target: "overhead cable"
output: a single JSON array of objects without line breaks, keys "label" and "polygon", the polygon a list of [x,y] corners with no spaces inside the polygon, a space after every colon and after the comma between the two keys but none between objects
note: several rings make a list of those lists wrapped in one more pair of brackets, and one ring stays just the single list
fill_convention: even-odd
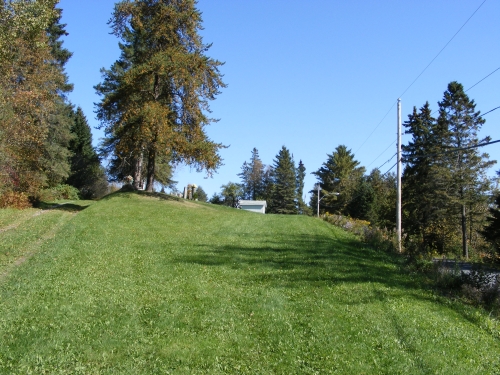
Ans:
[{"label": "overhead cable", "polygon": [[487,0],[484,0],[468,19],[465,22],[459,29],[445,45],[431,61],[414,80],[404,91],[399,97],[400,98],[407,92],[420,77],[436,59],[450,43],[465,26],[469,21],[483,5],[486,1]]}]

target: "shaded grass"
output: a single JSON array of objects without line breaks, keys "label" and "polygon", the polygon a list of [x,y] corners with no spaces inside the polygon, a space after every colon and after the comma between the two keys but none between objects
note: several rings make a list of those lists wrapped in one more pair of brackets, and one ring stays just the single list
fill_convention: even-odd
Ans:
[{"label": "shaded grass", "polygon": [[478,310],[438,298],[424,288],[420,280],[402,272],[398,258],[366,248],[349,234],[313,218],[295,216],[261,215],[216,206],[128,193],[118,193],[87,208],[61,226],[56,237],[42,245],[41,251],[0,282],[0,373],[46,373],[243,374],[440,374],[494,374],[500,371],[498,326]]}]

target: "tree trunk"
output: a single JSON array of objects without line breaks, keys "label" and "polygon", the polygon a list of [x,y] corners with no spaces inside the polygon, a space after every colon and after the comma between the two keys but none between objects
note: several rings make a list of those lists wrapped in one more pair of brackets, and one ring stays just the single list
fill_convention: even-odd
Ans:
[{"label": "tree trunk", "polygon": [[467,259],[468,259],[468,255],[467,236],[466,215],[466,209],[465,204],[461,204],[462,210],[461,214],[462,234],[462,240],[463,256]]},{"label": "tree trunk", "polygon": [[143,154],[141,153],[139,157],[138,157],[135,162],[134,177],[133,175],[134,181],[134,188],[137,189],[141,188],[142,178],[142,168],[143,158]]},{"label": "tree trunk", "polygon": [[149,151],[148,155],[147,176],[147,180],[146,191],[148,192],[152,192],[153,190],[154,181],[155,173],[155,169],[156,149],[155,151],[152,147]]}]

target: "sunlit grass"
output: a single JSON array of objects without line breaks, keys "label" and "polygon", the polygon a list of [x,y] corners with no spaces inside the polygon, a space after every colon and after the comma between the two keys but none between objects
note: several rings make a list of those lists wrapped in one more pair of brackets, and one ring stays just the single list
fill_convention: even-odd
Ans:
[{"label": "sunlit grass", "polygon": [[[127,194],[116,194],[77,213],[59,212],[66,215],[54,238],[46,240],[31,258],[11,271],[0,283],[0,373],[183,374],[492,374],[500,373],[500,345],[498,325],[478,310],[438,298],[421,286],[419,279],[402,272],[398,258],[366,248],[350,235],[314,218],[295,216],[260,215],[212,205]],[[24,244],[36,240],[26,236]]]}]

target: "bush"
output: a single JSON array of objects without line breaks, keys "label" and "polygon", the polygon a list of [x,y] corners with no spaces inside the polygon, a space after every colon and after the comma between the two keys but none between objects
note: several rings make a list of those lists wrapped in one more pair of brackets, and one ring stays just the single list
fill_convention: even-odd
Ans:
[{"label": "bush", "polygon": [[9,191],[5,191],[0,196],[0,208],[7,208],[24,209],[32,207],[32,206],[26,194],[17,192]]},{"label": "bush", "polygon": [[66,200],[79,200],[79,191],[75,187],[68,185],[58,185],[58,186],[40,191],[37,197],[37,201],[52,201],[65,199]]},{"label": "bush", "polygon": [[378,250],[389,251],[397,251],[397,235],[395,231],[388,230],[387,228],[382,229],[370,226],[369,222],[364,220],[354,219],[341,215],[334,215],[327,213],[323,216],[323,219],[331,224],[342,228],[358,236],[366,243]]}]

